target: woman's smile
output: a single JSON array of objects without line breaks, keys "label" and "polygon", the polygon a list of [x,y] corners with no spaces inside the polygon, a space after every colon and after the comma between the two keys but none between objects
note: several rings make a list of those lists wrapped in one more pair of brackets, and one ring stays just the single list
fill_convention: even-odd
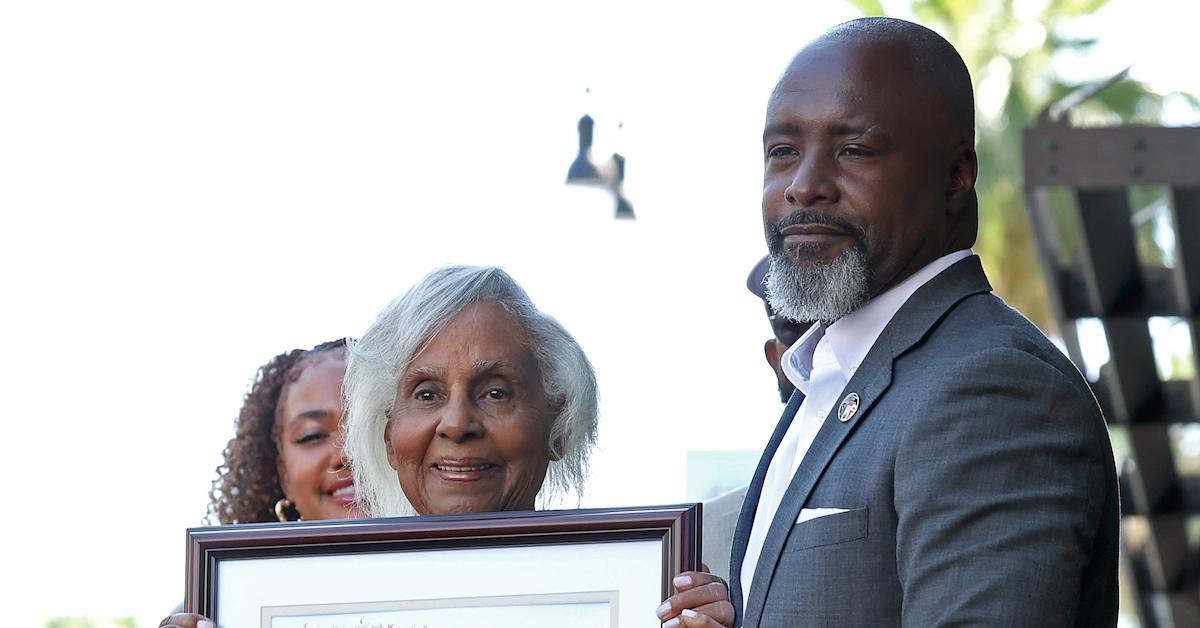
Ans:
[{"label": "woman's smile", "polygon": [[444,459],[431,465],[442,479],[453,482],[472,482],[482,480],[500,470],[500,466],[487,460],[471,458],[473,459]]}]

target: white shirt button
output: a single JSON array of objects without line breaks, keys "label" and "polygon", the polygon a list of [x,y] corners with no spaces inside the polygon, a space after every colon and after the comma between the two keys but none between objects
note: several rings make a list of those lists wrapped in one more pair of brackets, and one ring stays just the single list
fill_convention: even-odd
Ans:
[{"label": "white shirt button", "polygon": [[856,373],[857,369],[857,367],[851,367],[848,372],[849,372],[850,375],[854,375]]},{"label": "white shirt button", "polygon": [[819,408],[816,412],[816,416],[819,418],[825,418],[827,414],[828,410],[824,408]]}]

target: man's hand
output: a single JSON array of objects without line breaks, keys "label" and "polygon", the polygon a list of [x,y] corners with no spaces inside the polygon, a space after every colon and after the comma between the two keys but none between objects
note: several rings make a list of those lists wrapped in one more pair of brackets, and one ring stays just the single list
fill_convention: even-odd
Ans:
[{"label": "man's hand", "polygon": [[733,627],[734,611],[729,595],[728,585],[724,580],[708,572],[707,566],[702,566],[703,571],[683,572],[672,580],[677,593],[669,598],[655,612],[663,623],[663,628],[704,628]]}]

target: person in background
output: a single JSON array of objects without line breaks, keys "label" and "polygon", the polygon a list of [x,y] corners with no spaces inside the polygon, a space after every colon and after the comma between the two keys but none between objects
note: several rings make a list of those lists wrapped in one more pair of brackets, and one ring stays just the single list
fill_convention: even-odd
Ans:
[{"label": "person in background", "polygon": [[[742,486],[704,502],[702,561],[711,573],[728,581],[732,540],[739,514],[748,486]],[[769,256],[764,256],[751,270],[746,283],[748,290],[763,302],[774,335],[764,342],[764,352],[767,363],[775,373],[782,403],[786,403],[795,389],[781,370],[779,359],[788,348],[811,326],[811,322],[799,323],[776,313],[767,299],[765,282],[770,260]]]},{"label": "person in background", "polygon": [[319,344],[311,350],[294,350],[278,355],[261,368],[238,416],[235,435],[228,443],[210,494],[209,516],[222,524],[358,517],[353,481],[343,453],[343,416],[341,390],[347,359],[345,339]]},{"label": "person in background", "polygon": [[754,267],[747,279],[747,288],[762,300],[774,336],[764,341],[764,352],[766,360],[776,375],[781,402],[786,404],[795,390],[794,384],[788,379],[781,366],[781,359],[784,353],[812,326],[813,322],[797,322],[779,313],[771,305],[767,295],[766,279],[770,263],[770,256],[764,256]]},{"label": "person in background", "polygon": [[[222,524],[349,518],[360,517],[351,473],[344,455],[342,381],[346,370],[347,352],[345,339],[320,344],[310,350],[296,349],[277,355],[259,369],[238,416],[234,437],[228,442],[211,491],[208,518]],[[198,614],[175,612],[160,623],[163,628],[212,628],[212,621]]]}]

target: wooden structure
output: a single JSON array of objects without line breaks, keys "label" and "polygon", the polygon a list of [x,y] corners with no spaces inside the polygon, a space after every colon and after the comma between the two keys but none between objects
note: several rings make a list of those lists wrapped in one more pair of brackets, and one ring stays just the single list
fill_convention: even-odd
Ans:
[{"label": "wooden structure", "polygon": [[[1164,378],[1157,367],[1149,323],[1153,317],[1172,317],[1172,324],[1189,326],[1192,347],[1200,347],[1197,330],[1200,325],[1200,129],[1135,126],[1076,128],[1066,122],[1066,106],[1059,102],[1044,113],[1036,126],[1025,129],[1023,141],[1024,183],[1030,215],[1053,309],[1070,357],[1084,371],[1089,339],[1080,335],[1077,320],[1094,319],[1102,328],[1110,358],[1092,385],[1115,437],[1127,441],[1128,456],[1121,468],[1124,599],[1135,603],[1144,627],[1200,626],[1200,559],[1194,541],[1189,543],[1189,519],[1200,513],[1200,478],[1181,474],[1172,440],[1173,426],[1200,421],[1200,370],[1194,350],[1188,353],[1190,378]],[[1174,244],[1160,256],[1146,254],[1145,213],[1152,212],[1169,225]],[[1131,198],[1157,192],[1158,201],[1150,210],[1131,205]],[[1100,85],[1075,103],[1106,86]]]}]

